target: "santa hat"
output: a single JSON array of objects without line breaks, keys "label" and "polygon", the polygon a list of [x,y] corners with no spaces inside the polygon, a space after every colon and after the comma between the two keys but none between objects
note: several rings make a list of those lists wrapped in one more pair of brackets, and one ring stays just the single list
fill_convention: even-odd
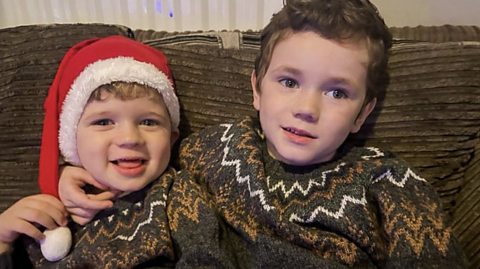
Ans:
[{"label": "santa hat", "polygon": [[110,37],[89,39],[77,44],[68,50],[61,62],[44,104],[45,113],[43,127],[39,164],[39,185],[42,193],[50,194],[58,197],[58,180],[59,150],[67,162],[76,165],[80,165],[76,144],[76,135],[77,125],[89,98],[92,92],[102,85],[117,81],[138,83],[156,89],[162,96],[171,118],[172,128],[178,128],[180,118],[179,103],[174,90],[172,75],[163,52],[123,36],[108,36]]}]

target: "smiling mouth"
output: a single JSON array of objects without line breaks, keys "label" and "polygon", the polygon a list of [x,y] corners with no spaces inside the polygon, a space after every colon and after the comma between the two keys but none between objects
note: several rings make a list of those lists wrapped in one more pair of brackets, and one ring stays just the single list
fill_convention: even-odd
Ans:
[{"label": "smiling mouth", "polygon": [[132,168],[136,168],[136,167],[144,165],[146,162],[146,160],[138,158],[139,159],[125,159],[121,158],[123,159],[119,159],[111,161],[111,163],[112,163],[123,168],[127,168],[125,169]]},{"label": "smiling mouth", "polygon": [[110,162],[114,165],[114,169],[120,174],[125,177],[131,178],[135,178],[143,175],[145,172],[147,168],[147,160],[139,158],[121,158],[112,161]]},{"label": "smiling mouth", "polygon": [[283,130],[289,133],[294,134],[294,135],[308,138],[312,139],[316,139],[317,137],[305,131],[294,128],[288,127],[282,127]]}]

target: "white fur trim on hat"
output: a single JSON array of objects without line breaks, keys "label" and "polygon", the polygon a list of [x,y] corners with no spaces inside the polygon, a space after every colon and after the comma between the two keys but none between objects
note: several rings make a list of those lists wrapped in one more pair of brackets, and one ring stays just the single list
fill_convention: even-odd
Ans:
[{"label": "white fur trim on hat", "polygon": [[158,69],[153,64],[138,61],[130,57],[117,57],[104,60],[100,60],[88,65],[75,80],[65,98],[60,116],[59,139],[59,148],[65,160],[75,165],[80,165],[76,144],[76,138],[77,126],[91,93],[100,86],[106,84],[118,81],[129,82],[133,82],[151,87],[158,90],[162,97],[170,115],[173,128],[178,128],[180,117],[180,111],[178,99],[174,91],[172,84],[166,75]]}]

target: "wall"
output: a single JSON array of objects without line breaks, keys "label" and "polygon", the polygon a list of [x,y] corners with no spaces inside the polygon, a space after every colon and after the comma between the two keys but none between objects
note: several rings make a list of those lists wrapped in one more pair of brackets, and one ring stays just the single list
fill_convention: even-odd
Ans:
[{"label": "wall", "polygon": [[386,22],[390,26],[411,26],[424,25],[424,26],[449,24],[456,25],[475,25],[480,26],[480,0],[400,0],[371,0],[377,7],[383,16]]},{"label": "wall", "polygon": [[[133,29],[150,29],[174,31],[196,30],[251,29],[257,30],[262,28],[268,21],[273,13],[281,8],[283,0],[0,0],[0,28],[25,24],[52,23],[97,22],[120,24],[126,25]],[[389,26],[405,26],[455,24],[480,25],[480,0],[456,0],[454,4],[451,0],[371,0],[376,4]]]}]

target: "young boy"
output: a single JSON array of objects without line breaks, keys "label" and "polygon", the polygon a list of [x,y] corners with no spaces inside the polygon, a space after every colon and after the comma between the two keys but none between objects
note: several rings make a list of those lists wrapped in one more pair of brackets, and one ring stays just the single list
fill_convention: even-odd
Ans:
[{"label": "young boy", "polygon": [[[259,119],[243,119],[235,123],[209,127],[189,137],[182,142],[179,158],[180,168],[189,171],[210,196],[218,212],[222,231],[221,244],[228,249],[239,268],[338,268],[342,266],[368,268],[461,268],[465,262],[450,229],[443,218],[437,194],[427,181],[413,172],[405,162],[392,154],[376,148],[358,148],[347,145],[345,141],[349,133],[357,133],[376,104],[377,96],[386,89],[388,82],[387,67],[391,36],[376,8],[366,0],[287,0],[283,9],[274,16],[261,35],[261,49],[251,79],[255,107],[259,113]],[[78,176],[66,170],[61,181]],[[85,201],[86,197],[80,199],[78,193],[75,199]]]},{"label": "young boy", "polygon": [[[176,188],[196,188],[186,181],[173,184],[173,178],[177,178],[176,170],[168,167],[171,149],[178,136],[178,126],[180,118],[179,104],[173,86],[172,76],[165,56],[160,51],[125,37],[112,36],[104,38],[87,40],[72,47],[63,58],[45,103],[45,114],[40,157],[39,182],[43,193],[23,198],[0,215],[0,248],[2,268],[16,266],[21,260],[11,258],[10,252],[14,241],[22,233],[40,242],[46,238],[42,233],[43,228],[50,230],[67,224],[66,210],[56,197],[58,181],[58,150],[66,162],[85,169],[95,180],[94,185],[111,190],[109,197],[115,200],[112,207],[100,213],[93,222],[83,228],[72,225],[74,246],[68,256],[54,264],[41,256],[38,244],[31,239],[27,244],[27,250],[34,267],[82,268],[127,268],[157,265],[172,266],[178,257],[174,252],[173,239],[179,225],[171,229],[167,221],[167,205],[176,203],[174,195],[166,201],[170,191]],[[55,256],[49,260],[55,261],[60,258]]]}]

